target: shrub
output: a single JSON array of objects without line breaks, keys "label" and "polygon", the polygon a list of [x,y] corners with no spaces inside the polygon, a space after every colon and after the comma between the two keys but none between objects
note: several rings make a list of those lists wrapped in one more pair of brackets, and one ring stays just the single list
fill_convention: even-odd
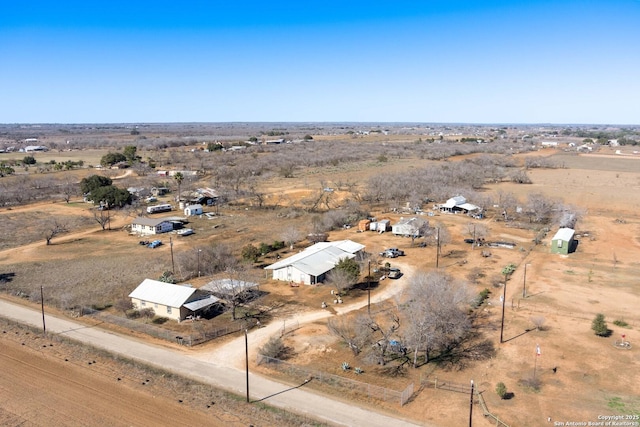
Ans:
[{"label": "shrub", "polygon": [[261,253],[260,250],[251,244],[248,244],[242,248],[241,255],[243,259],[249,261],[256,262]]},{"label": "shrub", "polygon": [[491,293],[489,289],[485,288],[473,299],[472,306],[473,308],[477,308],[481,306],[486,299],[488,298],[490,293]]},{"label": "shrub", "polygon": [[271,246],[266,243],[262,242],[259,247],[258,249],[261,255],[265,255],[270,252],[271,252],[272,249]]},{"label": "shrub", "polygon": [[279,358],[286,354],[286,348],[283,341],[281,337],[277,336],[272,336],[269,340],[264,346],[260,348],[260,354],[268,357],[275,358]]},{"label": "shrub", "polygon": [[618,319],[614,321],[613,324],[620,327],[625,327],[625,328],[629,326],[627,322],[621,319]]},{"label": "shrub", "polygon": [[27,165],[31,165],[36,164],[36,159],[32,156],[25,156],[22,161],[23,164]]},{"label": "shrub", "polygon": [[277,241],[277,240],[273,242],[271,246],[271,249],[275,251],[281,249],[285,247],[285,245],[284,241]]},{"label": "shrub", "polygon": [[607,324],[605,320],[605,315],[598,313],[594,319],[593,319],[591,328],[597,336],[603,337],[607,337],[611,334],[611,330],[609,329]]},{"label": "shrub", "polygon": [[495,390],[497,394],[501,399],[505,399],[505,397],[507,394],[507,389],[504,383],[502,382],[500,382],[496,385],[496,389]]}]

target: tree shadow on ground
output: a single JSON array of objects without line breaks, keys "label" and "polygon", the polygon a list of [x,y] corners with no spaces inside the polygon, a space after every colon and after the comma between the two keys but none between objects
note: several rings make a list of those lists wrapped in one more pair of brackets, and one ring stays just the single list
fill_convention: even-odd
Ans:
[{"label": "tree shadow on ground", "polygon": [[471,336],[442,350],[442,352],[429,360],[446,369],[450,369],[454,368],[459,370],[465,368],[470,361],[485,360],[495,356],[495,348],[493,342],[487,339],[481,341],[471,342]]},{"label": "tree shadow on ground", "polygon": [[12,281],[14,279],[15,275],[15,273],[11,272],[9,273],[0,273],[0,284],[4,283],[8,283]]}]

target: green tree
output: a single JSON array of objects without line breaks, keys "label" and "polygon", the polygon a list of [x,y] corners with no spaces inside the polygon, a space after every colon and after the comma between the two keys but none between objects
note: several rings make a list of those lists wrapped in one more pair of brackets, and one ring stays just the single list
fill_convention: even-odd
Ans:
[{"label": "green tree", "polygon": [[594,319],[593,319],[591,328],[597,336],[604,337],[610,336],[611,332],[605,320],[605,315],[598,313]]},{"label": "green tree", "polygon": [[223,146],[221,144],[214,142],[209,142],[207,145],[207,150],[210,152],[221,150],[222,150]]},{"label": "green tree", "polygon": [[100,164],[103,166],[111,166],[116,163],[127,161],[127,158],[124,154],[120,153],[108,153],[101,157]]},{"label": "green tree", "polygon": [[360,266],[358,262],[354,259],[344,257],[338,262],[334,268],[334,270],[343,272],[351,283],[351,285],[356,283],[360,275]]},{"label": "green tree", "polygon": [[505,399],[505,398],[507,394],[507,388],[503,382],[499,382],[496,386],[496,390],[495,388],[497,394],[501,399]]},{"label": "green tree", "polygon": [[180,172],[177,172],[174,176],[175,181],[177,182],[178,188],[178,203],[181,199],[181,185],[184,179],[184,175]]},{"label": "green tree", "polygon": [[80,183],[80,187],[83,194],[90,193],[95,189],[100,187],[112,185],[112,180],[108,177],[97,175],[92,175],[82,179]]},{"label": "green tree", "polygon": [[137,147],[132,145],[128,145],[130,146],[125,146],[124,149],[123,154],[128,162],[132,163],[138,160],[137,151]]},{"label": "green tree", "polygon": [[36,164],[36,159],[32,156],[25,156],[22,161],[23,164],[27,165],[31,165]]},{"label": "green tree", "polygon": [[128,204],[131,204],[132,196],[128,190],[119,188],[112,185],[99,187],[90,192],[88,198],[94,202],[94,204],[102,202],[107,204],[108,207],[123,207]]},{"label": "green tree", "polygon": [[260,255],[260,250],[252,244],[248,244],[242,248],[241,254],[242,258],[248,261],[255,262],[257,261]]},{"label": "green tree", "polygon": [[5,175],[10,175],[15,173],[15,171],[12,167],[4,165],[5,164],[0,164],[0,177],[7,176]]}]

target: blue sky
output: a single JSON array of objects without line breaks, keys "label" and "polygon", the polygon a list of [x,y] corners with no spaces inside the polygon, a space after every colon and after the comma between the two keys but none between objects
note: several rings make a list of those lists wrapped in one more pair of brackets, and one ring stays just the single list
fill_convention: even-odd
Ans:
[{"label": "blue sky", "polygon": [[0,123],[226,122],[279,121],[295,122],[326,121],[502,123],[583,123],[640,124],[640,0],[522,1],[477,0],[395,1],[205,1],[37,1],[4,3],[0,15]]}]

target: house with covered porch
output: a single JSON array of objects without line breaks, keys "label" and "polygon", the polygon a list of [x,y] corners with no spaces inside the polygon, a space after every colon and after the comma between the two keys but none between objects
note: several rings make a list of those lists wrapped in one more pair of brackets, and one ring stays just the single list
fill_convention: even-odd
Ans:
[{"label": "house with covered porch", "polygon": [[326,275],[344,258],[353,259],[363,252],[365,246],[350,240],[343,240],[334,242],[320,242],[313,245],[303,251],[265,267],[265,270],[272,270],[272,279],[310,285],[321,283],[326,279]]}]

